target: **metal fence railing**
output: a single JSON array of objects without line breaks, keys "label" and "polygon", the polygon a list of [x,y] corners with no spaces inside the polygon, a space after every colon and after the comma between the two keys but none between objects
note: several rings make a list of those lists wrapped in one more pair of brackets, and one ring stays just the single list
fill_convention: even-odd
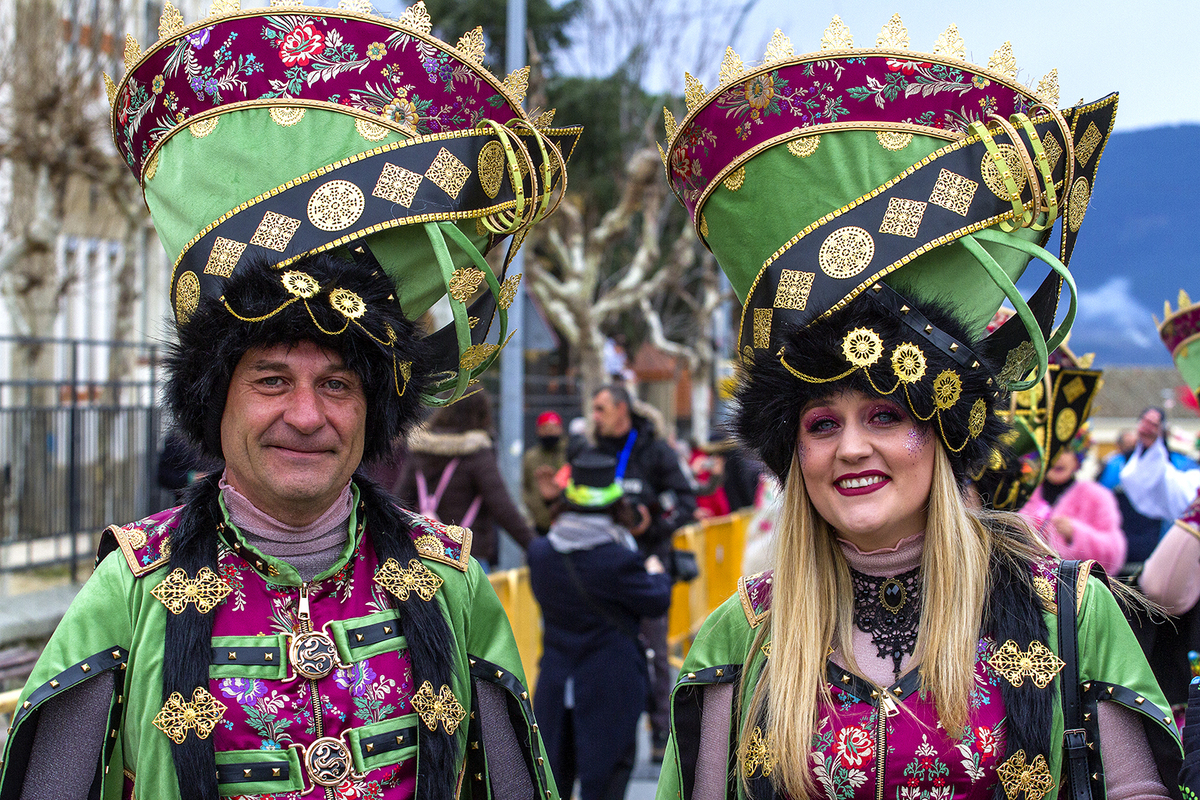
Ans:
[{"label": "metal fence railing", "polygon": [[0,336],[0,573],[53,564],[69,564],[72,580],[76,580],[79,562],[91,560],[96,534],[107,524],[138,519],[168,501],[158,489],[155,471],[162,419],[157,397],[160,350],[154,345],[88,340],[62,340]]}]

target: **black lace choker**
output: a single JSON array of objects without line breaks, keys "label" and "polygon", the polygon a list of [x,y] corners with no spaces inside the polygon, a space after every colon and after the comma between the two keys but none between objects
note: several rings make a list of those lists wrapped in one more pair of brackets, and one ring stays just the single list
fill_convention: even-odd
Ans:
[{"label": "black lace choker", "polygon": [[899,678],[903,656],[914,653],[921,607],[920,588],[920,567],[892,577],[867,575],[850,568],[855,598],[854,625],[869,634],[877,649],[879,658],[890,657],[893,661],[895,678]]}]

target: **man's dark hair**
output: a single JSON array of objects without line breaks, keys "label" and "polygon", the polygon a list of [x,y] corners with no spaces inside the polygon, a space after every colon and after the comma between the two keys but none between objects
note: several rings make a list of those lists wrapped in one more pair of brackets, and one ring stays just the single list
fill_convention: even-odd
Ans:
[{"label": "man's dark hair", "polygon": [[615,406],[616,405],[625,404],[629,409],[632,414],[633,406],[631,397],[627,389],[617,384],[609,384],[600,388],[593,394],[593,400],[601,393],[608,392]]}]

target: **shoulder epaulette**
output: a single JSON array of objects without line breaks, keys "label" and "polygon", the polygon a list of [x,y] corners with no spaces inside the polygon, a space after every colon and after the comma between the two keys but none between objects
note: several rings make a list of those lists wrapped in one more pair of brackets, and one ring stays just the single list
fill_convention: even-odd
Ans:
[{"label": "shoulder epaulette", "polygon": [[773,579],[773,569],[753,575],[740,577],[738,583],[738,593],[744,611],[751,628],[757,628],[768,615],[770,608]]},{"label": "shoulder epaulette", "polygon": [[472,534],[469,528],[453,525],[447,525],[412,512],[402,510],[408,519],[410,526],[410,533],[420,556],[452,566],[461,571],[466,572],[469,565]]},{"label": "shoulder epaulette", "polygon": [[98,561],[118,546],[121,551],[132,573],[139,578],[166,564],[170,554],[170,535],[178,523],[182,506],[162,511],[138,521],[123,526],[111,525],[103,532],[99,549]]}]

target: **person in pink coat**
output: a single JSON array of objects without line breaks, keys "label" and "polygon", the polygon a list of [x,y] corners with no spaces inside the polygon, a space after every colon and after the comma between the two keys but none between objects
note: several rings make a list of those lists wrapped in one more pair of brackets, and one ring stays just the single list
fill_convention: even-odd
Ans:
[{"label": "person in pink coat", "polygon": [[1121,526],[1121,517],[1116,499],[1110,490],[1095,482],[1077,478],[1077,472],[1091,445],[1090,433],[1086,423],[1067,446],[1063,447],[1046,473],[1045,479],[1020,512],[1030,518],[1052,548],[1064,559],[1096,560],[1111,575],[1115,575],[1124,564],[1127,545]]}]

